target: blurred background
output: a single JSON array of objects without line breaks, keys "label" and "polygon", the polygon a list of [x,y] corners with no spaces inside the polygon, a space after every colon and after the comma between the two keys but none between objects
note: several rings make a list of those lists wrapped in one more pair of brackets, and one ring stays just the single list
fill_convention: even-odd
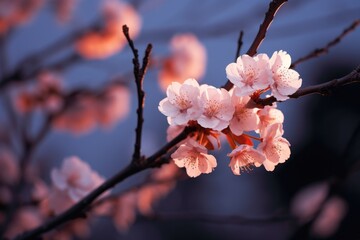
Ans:
[{"label": "blurred background", "polygon": [[[284,136],[291,144],[292,157],[286,162],[276,167],[275,172],[267,172],[262,167],[236,177],[228,167],[229,160],[226,154],[231,150],[225,143],[220,151],[213,151],[219,165],[213,173],[193,179],[180,180],[171,192],[155,204],[154,213],[159,215],[158,220],[139,216],[126,232],[119,232],[107,217],[94,220],[88,239],[289,239],[301,236],[303,229],[292,218],[283,220],[244,224],[229,220],[223,221],[202,220],[202,216],[240,216],[252,218],[265,218],[280,215],[290,216],[292,202],[295,195],[308,186],[333,179],[343,169],[360,159],[359,131],[360,121],[360,86],[355,84],[340,88],[325,97],[315,95],[289,100],[278,105],[285,115]],[[242,54],[248,49],[268,8],[269,0],[241,1],[237,0],[217,1],[134,0],[128,2],[139,13],[142,22],[138,36],[133,40],[142,57],[147,43],[153,43],[153,62],[166,58],[170,53],[169,43],[174,35],[184,33],[193,33],[205,47],[207,54],[206,71],[199,81],[221,87],[226,81],[225,67],[234,60],[239,32],[244,31]],[[53,128],[33,155],[33,163],[47,183],[51,183],[49,169],[60,166],[64,158],[75,155],[87,162],[102,176],[109,177],[128,164],[132,156],[137,103],[136,90],[132,75],[132,53],[126,45],[122,50],[108,57],[96,60],[84,58],[67,65],[57,72],[63,80],[63,86],[68,91],[81,88],[97,90],[113,79],[120,79],[131,90],[129,113],[119,121],[105,128],[95,127],[79,134]],[[258,52],[270,55],[276,50],[286,50],[294,61],[315,49],[323,46],[338,35],[356,19],[360,18],[360,0],[303,0],[288,2],[280,9]],[[100,18],[103,1],[91,0],[78,0],[66,22],[58,20],[53,1],[46,1],[28,21],[12,30],[6,37],[6,60],[8,69],[14,69],[26,56],[40,51],[58,41],[91,25]],[[302,63],[296,68],[303,80],[304,87],[342,77],[357,67],[360,62],[360,30],[355,30],[343,39],[325,55]],[[159,85],[158,76],[160,67],[155,64],[147,72],[144,83],[146,95],[144,115],[143,153],[149,156],[166,143],[166,131],[168,124],[165,117],[157,110],[159,102],[166,96]],[[332,234],[313,234],[308,228],[306,236],[298,239],[360,239],[359,221],[360,177],[356,172],[347,178],[337,194],[346,204],[347,212]],[[4,107],[0,111],[0,134],[6,136],[13,131]],[[62,50],[48,58],[43,66],[55,62],[74,51],[74,45],[68,43]],[[131,177],[115,188],[115,193],[143,181],[148,172]],[[41,117],[35,116],[27,128],[36,131],[42,123]],[[17,117],[23,119],[22,113],[16,113]]]}]

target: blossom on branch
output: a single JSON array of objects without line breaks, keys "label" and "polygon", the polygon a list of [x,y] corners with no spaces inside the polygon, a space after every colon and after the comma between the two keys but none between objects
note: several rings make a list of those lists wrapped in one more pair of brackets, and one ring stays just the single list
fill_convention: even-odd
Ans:
[{"label": "blossom on branch", "polygon": [[294,70],[289,68],[291,64],[291,59],[290,55],[285,52],[280,50],[273,53],[272,57],[270,59],[270,67],[273,74],[273,82],[271,85],[272,94],[277,100],[282,101],[289,99],[288,96],[294,93],[301,87],[302,81],[300,77],[299,73]]},{"label": "blossom on branch", "polygon": [[224,129],[229,125],[229,121],[231,120],[234,112],[234,107],[232,104],[230,95],[228,91],[224,89],[219,89],[205,84],[200,87],[201,92],[200,94],[199,103],[201,111],[201,115],[197,120],[200,125],[205,128],[210,128],[217,131],[220,131]]},{"label": "blossom on branch", "polygon": [[265,157],[264,154],[250,146],[245,144],[242,144],[235,149],[229,154],[228,155],[231,159],[229,166],[231,167],[231,169],[235,175],[239,175],[244,171],[250,171],[252,166],[256,166],[258,167],[265,161]]},{"label": "blossom on branch", "polygon": [[184,144],[180,145],[180,146],[171,156],[177,166],[181,168],[185,167],[187,174],[191,177],[196,177],[203,173],[207,174],[212,172],[217,165],[215,157],[211,155],[207,154],[207,149],[193,140],[189,140]]},{"label": "blossom on branch", "polygon": [[55,212],[59,212],[63,209],[63,205],[71,205],[77,202],[97,187],[103,183],[105,179],[92,170],[90,166],[77,157],[73,156],[65,159],[62,165],[61,169],[53,169],[51,172],[51,179],[53,184],[54,190],[54,196],[50,197],[50,206]]},{"label": "blossom on branch", "polygon": [[167,98],[163,99],[159,104],[159,109],[163,114],[167,116],[168,123],[171,125],[182,125],[186,124],[191,120],[195,120],[199,117],[201,113],[199,107],[199,100],[200,88],[198,82],[194,79],[187,79],[182,85],[176,82],[174,82],[168,87],[167,92]]}]

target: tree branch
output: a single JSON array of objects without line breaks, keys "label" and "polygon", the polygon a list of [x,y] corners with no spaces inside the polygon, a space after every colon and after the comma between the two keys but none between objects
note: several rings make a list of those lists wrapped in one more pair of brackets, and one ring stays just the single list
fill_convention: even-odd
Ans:
[{"label": "tree branch", "polygon": [[129,29],[125,24],[123,27],[123,32],[134,55],[133,61],[134,69],[134,74],[137,90],[138,101],[137,116],[137,125],[135,130],[136,136],[133,157],[133,161],[139,161],[141,156],[141,150],[142,128],[144,120],[143,113],[145,96],[145,92],[143,90],[143,82],[147,67],[148,67],[149,59],[152,49],[152,45],[148,43],[143,60],[141,68],[140,65],[138,51],[135,47],[133,42],[129,34]]},{"label": "tree branch", "polygon": [[241,31],[240,32],[237,43],[237,48],[235,56],[235,60],[234,61],[236,62],[238,57],[240,56],[241,48],[243,44],[243,37],[244,33],[245,32]]},{"label": "tree branch", "polygon": [[[250,56],[254,56],[256,54],[259,47],[264,39],[265,39],[267,31],[271,24],[277,12],[287,0],[274,0],[270,2],[268,10],[265,15],[264,19],[260,26],[257,34],[246,54]],[[233,84],[228,80],[224,86],[222,87],[228,90],[232,88]]]},{"label": "tree branch", "polygon": [[319,48],[316,49],[304,56],[295,61],[291,64],[290,68],[294,68],[299,64],[312,58],[314,58],[322,55],[328,53],[329,50],[340,42],[346,35],[354,31],[360,24],[360,19],[357,19],[350,25],[342,31],[342,33],[332,40],[326,44],[326,46]]},{"label": "tree branch", "polygon": [[[340,78],[332,80],[327,82],[304,88],[300,89],[296,92],[288,97],[293,98],[298,98],[306,95],[315,94],[326,95],[330,94],[331,90],[335,89],[335,88],[343,86],[349,84],[360,82],[360,64],[357,68],[348,74]],[[275,102],[278,102],[275,97],[271,96],[271,97],[256,100],[256,104],[260,105],[261,106],[271,105]]]}]

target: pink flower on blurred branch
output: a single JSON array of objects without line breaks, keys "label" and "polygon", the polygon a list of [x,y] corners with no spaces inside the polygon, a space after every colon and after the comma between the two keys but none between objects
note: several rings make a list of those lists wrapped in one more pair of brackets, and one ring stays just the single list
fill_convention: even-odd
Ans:
[{"label": "pink flower on blurred branch", "polygon": [[207,154],[207,149],[201,145],[194,141],[190,139],[190,140],[180,146],[171,156],[177,166],[181,168],[185,167],[187,174],[191,177],[196,177],[203,173],[207,174],[212,172],[217,165],[215,157],[211,155]]},{"label": "pink flower on blurred branch", "polygon": [[[65,159],[62,165],[61,169],[53,169],[51,173],[51,177],[54,188],[54,193],[57,197],[50,198],[50,204],[55,212],[60,212],[58,211],[62,206],[64,204],[68,204],[69,202],[72,204],[78,202],[78,201],[104,182],[104,178],[100,176],[96,172],[91,169],[89,165],[81,160],[77,157],[73,156]],[[60,200],[58,197],[64,197]]]},{"label": "pink flower on blurred branch", "polygon": [[329,237],[335,233],[341,223],[347,212],[347,205],[345,201],[341,198],[336,196],[329,199],[325,204],[321,212],[313,224],[311,229],[313,234],[319,237],[325,238]]},{"label": "pink flower on blurred branch", "polygon": [[129,113],[130,101],[130,94],[129,89],[125,87],[120,85],[115,85],[108,88],[105,92],[103,98],[99,101],[98,108],[98,116],[97,114],[99,124],[106,126],[112,125],[118,121],[123,118]]},{"label": "pink flower on blurred branch", "polygon": [[13,155],[9,152],[5,150],[0,150],[0,185],[4,184],[9,184],[11,185],[17,182],[19,178],[19,169],[18,164],[15,159]]},{"label": "pink flower on blurred branch", "polygon": [[226,71],[227,77],[235,86],[234,90],[234,94],[238,96],[243,96],[250,95],[256,91],[264,89],[268,87],[272,80],[271,77],[271,72],[269,68],[269,57],[265,54],[260,54],[255,57],[251,57],[245,54],[237,58],[236,63],[231,63],[226,67]]},{"label": "pink flower on blurred branch", "polygon": [[232,97],[231,95],[232,103],[235,107],[235,111],[233,117],[230,122],[229,127],[232,133],[238,136],[242,134],[244,130],[245,131],[252,131],[258,129],[258,125],[260,120],[257,114],[258,108],[255,108],[251,106],[248,106],[248,104],[251,104],[251,99],[249,96],[239,97],[234,94],[233,95],[233,91],[231,91]]},{"label": "pink flower on blurred branch", "polygon": [[281,125],[284,121],[284,116],[282,112],[278,109],[276,109],[276,105],[274,106],[266,106],[262,109],[260,109],[257,113],[260,119],[259,126],[259,131],[262,132],[269,126],[276,123],[281,123]]},{"label": "pink flower on blurred branch", "polygon": [[129,228],[134,222],[136,218],[136,202],[137,196],[135,192],[131,191],[123,195],[119,198],[117,200],[114,207],[113,217],[114,223],[119,232],[123,232],[127,231]]},{"label": "pink flower on blurred branch", "polygon": [[284,138],[282,136],[283,132],[282,125],[283,124],[277,123],[267,127],[264,132],[261,133],[262,141],[259,145],[257,149],[265,154],[266,158],[263,164],[267,171],[273,171],[275,167],[278,163],[284,163],[290,156],[290,143]]},{"label": "pink flower on blurred branch", "polygon": [[171,56],[164,60],[164,64],[162,68],[159,73],[159,81],[161,88],[165,91],[172,82],[176,82],[183,83],[186,79],[191,78],[199,79],[202,78],[205,72],[207,59],[206,48],[202,44],[196,37],[195,35],[189,33],[187,34],[181,34],[174,36],[171,40],[170,46],[171,50]]},{"label": "pink flower on blurred branch", "polygon": [[235,175],[240,175],[242,171],[247,171],[251,170],[251,167],[255,165],[257,167],[261,165],[265,160],[265,156],[259,151],[255,149],[251,146],[244,144],[239,146],[235,149],[229,154],[228,155],[231,159],[231,161],[229,165]]},{"label": "pink flower on blurred branch", "polygon": [[97,102],[95,98],[91,96],[81,96],[74,101],[71,106],[70,106],[60,115],[54,120],[54,127],[58,129],[70,131],[78,134],[90,131],[91,129],[95,127],[97,118],[97,110],[96,108]]},{"label": "pink flower on blurred branch", "polygon": [[273,75],[273,82],[271,85],[272,94],[277,100],[282,101],[289,99],[288,95],[290,95],[294,93],[300,88],[302,83],[302,79],[300,78],[299,73],[294,70],[289,68],[291,64],[291,56],[284,51],[277,51],[273,53],[273,54],[269,61],[270,61],[270,65]]},{"label": "pink flower on blurred branch", "polygon": [[233,116],[234,111],[234,107],[232,104],[230,95],[228,91],[224,89],[218,89],[212,86],[211,86],[205,84],[200,86],[201,93],[199,101],[201,109],[201,116],[197,120],[200,125],[205,128],[210,128],[214,130],[220,131],[226,128],[229,124],[229,123]]},{"label": "pink flower on blurred branch", "polygon": [[133,7],[127,3],[116,0],[106,0],[103,9],[104,27],[99,31],[93,31],[84,35],[77,40],[75,47],[79,54],[88,59],[101,59],[109,57],[117,53],[125,46],[127,42],[122,30],[122,26],[126,24],[130,30],[130,36],[134,39],[139,34],[141,26],[141,19],[139,15]]},{"label": "pink flower on blurred branch", "polygon": [[171,125],[183,125],[187,124],[191,120],[196,120],[200,116],[201,112],[200,112],[198,99],[200,92],[200,88],[198,82],[194,79],[188,79],[182,84],[174,82],[168,87],[167,92],[167,98],[163,99],[159,104],[158,110],[166,116],[167,116],[168,123]]}]

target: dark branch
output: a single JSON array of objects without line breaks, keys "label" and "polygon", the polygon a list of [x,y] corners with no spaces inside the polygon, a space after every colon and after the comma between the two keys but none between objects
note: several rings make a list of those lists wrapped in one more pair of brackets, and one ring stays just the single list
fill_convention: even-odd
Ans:
[{"label": "dark branch", "polygon": [[328,53],[328,52],[332,46],[333,47],[339,43],[345,36],[355,30],[360,24],[360,19],[357,19],[349,26],[342,31],[342,33],[335,38],[329,42],[324,47],[315,49],[315,50],[293,62],[290,67],[293,68],[294,68],[299,64],[312,58],[314,58],[322,55]]},{"label": "dark branch", "polygon": [[237,43],[237,48],[235,56],[235,60],[234,61],[236,62],[238,57],[240,56],[241,48],[243,44],[243,40],[242,42],[244,33],[243,31],[240,31],[239,37]]},{"label": "dark branch", "polygon": [[[259,47],[264,39],[265,39],[267,31],[271,24],[277,12],[281,7],[287,0],[274,0],[270,2],[268,10],[265,15],[265,17],[259,28],[258,32],[256,36],[246,54],[250,56],[254,56],[256,54]],[[232,88],[233,84],[229,81],[222,87],[228,90]]]},{"label": "dark branch", "polygon": [[135,47],[133,42],[129,34],[129,29],[125,24],[123,27],[123,32],[134,55],[133,61],[134,69],[134,73],[137,90],[138,101],[137,116],[136,136],[133,157],[133,161],[139,161],[141,156],[141,150],[142,128],[144,120],[143,113],[145,96],[145,92],[143,90],[143,82],[147,67],[148,67],[149,59],[153,45],[149,44],[147,46],[143,60],[141,68],[140,65],[138,51]]},{"label": "dark branch", "polygon": [[[300,89],[296,92],[288,97],[292,98],[298,98],[307,95],[313,94],[328,95],[331,91],[332,90],[338,87],[357,82],[360,82],[360,64],[357,68],[350,73],[340,78],[336,79],[320,84],[315,85]],[[277,102],[276,98],[272,96],[264,99],[260,99],[256,100],[256,103],[261,106],[271,105],[275,102]]]},{"label": "dark branch", "polygon": [[183,140],[190,134],[195,131],[195,127],[186,127],[179,135],[165,145],[159,150],[151,156],[144,160],[145,165],[143,166],[136,164],[131,163],[125,168],[106,181],[100,186],[94,190],[81,200],[66,211],[40,226],[17,236],[15,239],[20,240],[30,239],[34,239],[42,234],[51,230],[58,226],[59,226],[78,217],[78,216],[82,216],[83,211],[97,198],[102,194],[127,178],[137,173],[149,168],[154,167],[160,166],[164,162],[158,160],[171,149],[177,144]]}]

